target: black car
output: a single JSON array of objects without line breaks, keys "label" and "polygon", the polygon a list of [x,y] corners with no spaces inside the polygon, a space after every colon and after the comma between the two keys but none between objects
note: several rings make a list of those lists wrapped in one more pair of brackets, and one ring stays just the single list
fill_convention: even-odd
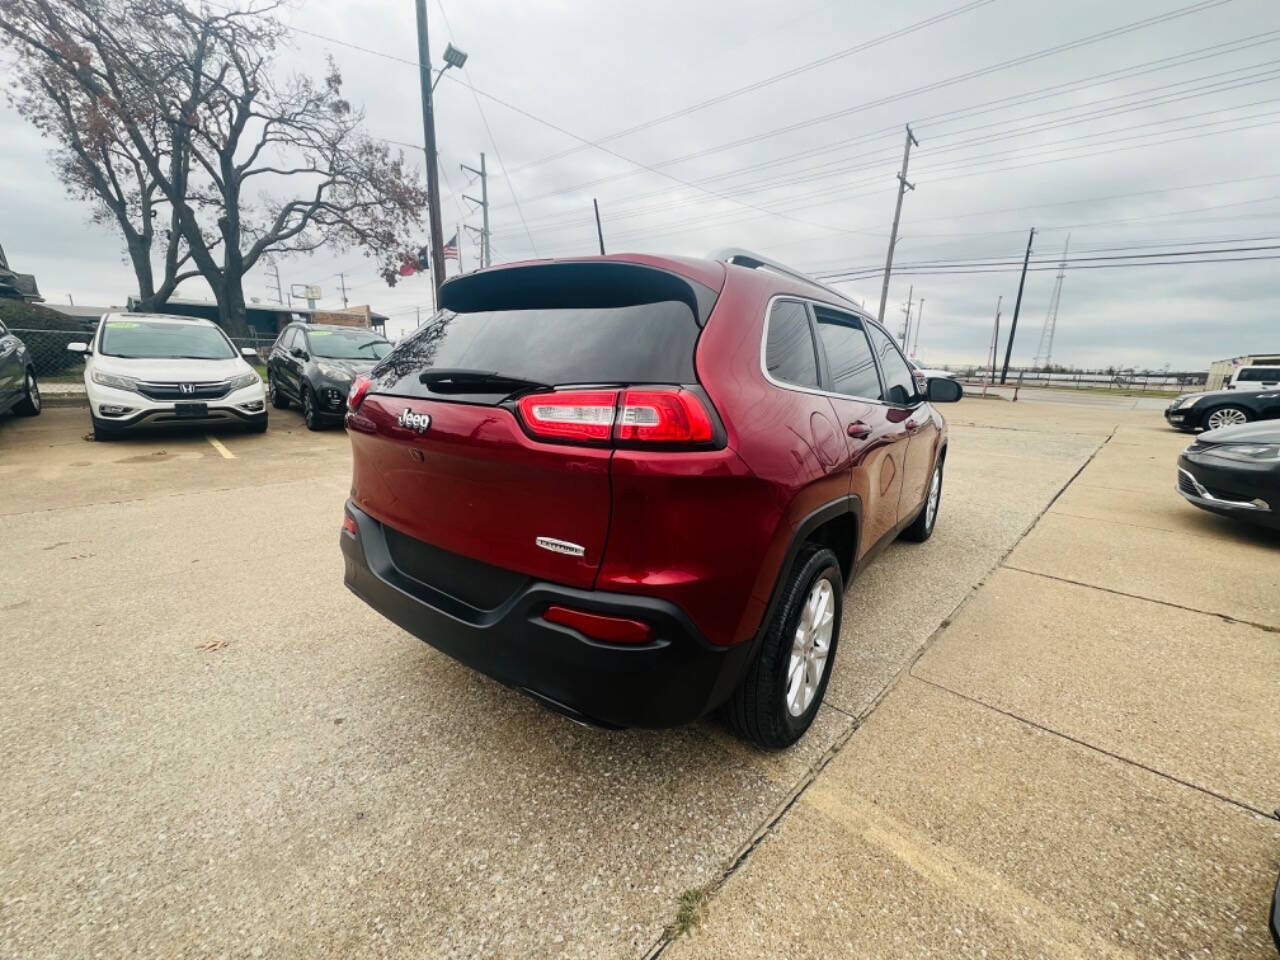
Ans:
[{"label": "black car", "polygon": [[1257,391],[1223,390],[1210,392],[1186,394],[1177,397],[1164,411],[1165,418],[1174,427],[1189,432],[1198,429],[1211,430],[1261,420],[1280,418],[1280,389]]},{"label": "black car", "polygon": [[34,362],[25,344],[0,322],[0,414],[10,410],[20,416],[34,416],[39,414],[41,409],[41,398],[34,368]]},{"label": "black car", "polygon": [[1179,457],[1177,491],[1196,506],[1218,514],[1251,521],[1280,530],[1280,421],[1273,420],[1217,429],[1202,433]]},{"label": "black car", "polygon": [[308,429],[315,430],[343,421],[347,393],[355,377],[369,370],[393,348],[389,341],[365,328],[296,323],[286,326],[273,346],[267,360],[268,392],[272,405],[281,410],[294,403],[301,409]]}]

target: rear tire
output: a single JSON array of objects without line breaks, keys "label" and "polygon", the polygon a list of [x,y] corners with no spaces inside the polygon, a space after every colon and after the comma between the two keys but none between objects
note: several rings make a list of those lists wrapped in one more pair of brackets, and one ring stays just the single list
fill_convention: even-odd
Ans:
[{"label": "rear tire", "polygon": [[939,458],[931,478],[925,501],[917,517],[901,534],[902,539],[915,542],[924,542],[930,538],[936,525],[943,485],[943,460]]},{"label": "rear tire", "polygon": [[784,748],[796,742],[809,728],[823,700],[838,646],[842,610],[843,581],[838,561],[831,549],[808,543],[796,558],[772,621],[767,626],[761,648],[741,684],[724,707],[724,715],[737,734],[764,748]]},{"label": "rear tire", "polygon": [[36,377],[33,369],[28,368],[26,372],[25,391],[24,398],[13,407],[15,415],[26,417],[33,417],[40,414],[42,407],[42,401]]}]

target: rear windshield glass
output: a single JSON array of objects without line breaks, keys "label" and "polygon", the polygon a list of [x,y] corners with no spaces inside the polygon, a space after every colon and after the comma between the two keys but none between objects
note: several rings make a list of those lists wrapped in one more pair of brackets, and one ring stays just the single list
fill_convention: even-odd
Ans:
[{"label": "rear windshield glass", "polygon": [[693,366],[694,349],[699,328],[691,308],[682,301],[662,301],[629,306],[522,309],[460,313],[443,310],[398,346],[375,371],[381,392],[415,395],[430,393],[418,377],[432,368],[480,371],[547,385],[656,383],[687,384],[696,382]]},{"label": "rear windshield glass", "polygon": [[386,356],[392,348],[388,341],[367,331],[356,329],[349,330],[308,330],[307,335],[314,355],[321,358],[356,360],[354,359],[379,360]]},{"label": "rear windshield glass", "polygon": [[180,358],[210,360],[230,359],[236,355],[225,335],[216,328],[204,325],[137,320],[111,320],[104,325],[101,343],[101,354],[124,358]]},{"label": "rear windshield glass", "polygon": [[1280,380],[1280,368],[1272,367],[1248,367],[1240,370],[1236,376],[1236,381],[1248,381],[1255,382]]}]

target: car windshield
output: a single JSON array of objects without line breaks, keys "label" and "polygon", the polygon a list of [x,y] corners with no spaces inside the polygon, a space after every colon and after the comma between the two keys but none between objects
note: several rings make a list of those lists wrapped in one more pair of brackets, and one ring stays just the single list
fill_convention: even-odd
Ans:
[{"label": "car windshield", "polygon": [[140,320],[111,320],[104,324],[100,352],[105,355],[125,358],[222,360],[233,358],[236,354],[230,343],[220,330],[210,325]]},{"label": "car windshield", "polygon": [[366,360],[380,360],[391,352],[392,346],[387,340],[360,329],[344,330],[313,330],[307,331],[313,355],[327,359]]}]

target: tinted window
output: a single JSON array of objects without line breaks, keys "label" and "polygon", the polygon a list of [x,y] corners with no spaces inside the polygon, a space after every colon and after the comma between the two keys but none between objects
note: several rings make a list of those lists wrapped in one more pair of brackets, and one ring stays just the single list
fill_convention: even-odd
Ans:
[{"label": "tinted window", "polygon": [[360,328],[344,329],[313,329],[306,332],[313,355],[329,359],[368,360],[380,360],[390,352],[392,346],[385,339]]},{"label": "tinted window", "polygon": [[868,331],[879,357],[886,388],[886,397],[890,402],[898,404],[908,404],[915,400],[918,393],[914,374],[890,337],[877,327],[871,326]]},{"label": "tinted window", "polygon": [[854,317],[816,307],[817,327],[826,357],[834,391],[846,395],[879,400],[881,396],[880,383],[870,347],[860,322]]},{"label": "tinted window", "polygon": [[1256,382],[1280,380],[1280,368],[1268,367],[1247,367],[1240,370],[1236,377],[1236,381],[1245,381]]},{"label": "tinted window", "polygon": [[462,313],[443,310],[397,346],[375,370],[382,392],[421,395],[431,392],[420,381],[419,374],[434,367],[489,372],[550,385],[651,383],[694,384],[693,353],[699,329],[690,306],[680,301],[660,302],[618,307],[577,307],[499,310]]},{"label": "tinted window", "polygon": [[780,301],[773,308],[769,318],[765,356],[767,371],[774,379],[784,383],[816,388],[818,384],[817,360],[806,308],[802,303],[791,301]]},{"label": "tinted window", "polygon": [[226,359],[234,357],[236,353],[223,333],[216,327],[194,324],[143,320],[112,319],[104,324],[101,340],[101,352],[106,355],[131,358],[161,358]]},{"label": "tinted window", "polygon": [[287,351],[290,347],[290,342],[293,335],[293,328],[287,327],[281,333],[276,344],[276,348],[283,351]]}]

